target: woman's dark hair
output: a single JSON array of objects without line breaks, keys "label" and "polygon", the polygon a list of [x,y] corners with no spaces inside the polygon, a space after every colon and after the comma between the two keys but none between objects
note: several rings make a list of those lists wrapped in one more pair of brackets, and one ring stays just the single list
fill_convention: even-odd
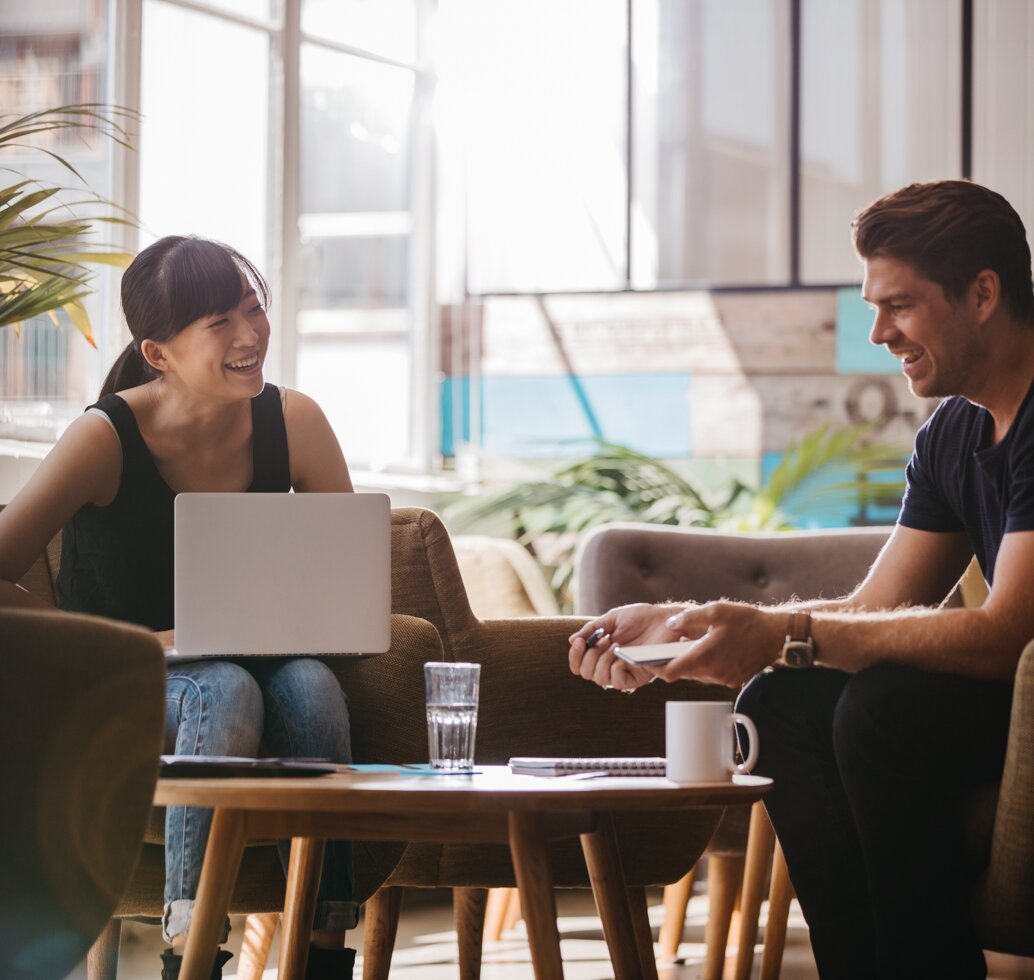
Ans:
[{"label": "woman's dark hair", "polygon": [[856,214],[852,223],[855,250],[862,259],[888,257],[909,264],[924,277],[940,285],[949,301],[959,302],[978,274],[988,268],[1000,277],[1003,303],[1015,318],[1034,325],[1034,293],[1031,270],[1031,254],[1022,220],[1003,196],[978,184],[961,179],[914,183],[877,200]]},{"label": "woman's dark hair", "polygon": [[157,375],[139,352],[143,340],[167,341],[199,318],[223,313],[238,305],[249,288],[254,288],[263,306],[268,305],[269,291],[267,283],[253,264],[234,249],[222,243],[195,236],[166,236],[139,253],[124,273],[121,284],[121,305],[133,339],[112,366],[101,389],[99,397],[144,383]]}]

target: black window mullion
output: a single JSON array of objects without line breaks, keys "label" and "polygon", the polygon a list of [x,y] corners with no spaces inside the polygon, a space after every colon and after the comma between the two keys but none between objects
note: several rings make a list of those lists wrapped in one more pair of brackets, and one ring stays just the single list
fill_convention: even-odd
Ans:
[{"label": "black window mullion", "polygon": [[790,84],[789,195],[789,254],[790,260],[789,279],[791,288],[801,285],[800,266],[801,216],[801,64],[801,0],[790,0]]},{"label": "black window mullion", "polygon": [[634,115],[633,102],[634,98],[633,85],[634,74],[633,51],[633,0],[626,0],[626,191],[625,214],[625,286],[630,289],[632,285],[631,271],[632,267],[632,210],[633,188],[633,163]]},{"label": "black window mullion", "polygon": [[961,78],[961,176],[965,179],[972,179],[972,128],[973,106],[973,65],[974,43],[973,18],[973,0],[962,0],[961,5],[962,29]]}]

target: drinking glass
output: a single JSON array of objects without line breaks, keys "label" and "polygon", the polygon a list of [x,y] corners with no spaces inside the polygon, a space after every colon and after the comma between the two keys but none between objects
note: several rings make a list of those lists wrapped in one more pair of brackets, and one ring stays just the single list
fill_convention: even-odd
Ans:
[{"label": "drinking glass", "polygon": [[480,664],[432,662],[425,664],[425,683],[430,765],[435,768],[450,771],[468,771],[473,769],[479,687]]}]

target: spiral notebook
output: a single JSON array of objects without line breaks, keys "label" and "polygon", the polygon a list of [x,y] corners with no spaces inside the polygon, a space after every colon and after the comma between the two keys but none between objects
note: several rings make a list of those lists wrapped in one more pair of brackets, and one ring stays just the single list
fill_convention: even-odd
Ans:
[{"label": "spiral notebook", "polygon": [[665,776],[666,760],[662,757],[514,757],[509,760],[509,767],[514,774],[546,776],[559,776],[584,773],[602,774],[612,776]]}]

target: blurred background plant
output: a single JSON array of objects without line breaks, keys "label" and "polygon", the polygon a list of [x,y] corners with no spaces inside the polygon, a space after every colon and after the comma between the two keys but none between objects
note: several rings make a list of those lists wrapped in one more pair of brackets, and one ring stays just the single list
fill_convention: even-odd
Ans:
[{"label": "blurred background plant", "polygon": [[81,103],[43,110],[12,119],[0,116],[0,150],[26,147],[54,158],[82,183],[84,190],[48,185],[10,167],[1,168],[22,178],[0,189],[0,327],[11,325],[17,334],[23,321],[47,313],[56,326],[59,322],[55,311],[62,309],[88,342],[96,348],[90,319],[81,299],[93,291],[89,284],[94,275],[93,265],[104,264],[125,268],[133,255],[96,242],[98,223],[136,225],[131,216],[118,217],[115,204],[93,193],[77,170],[64,157],[40,144],[46,135],[61,131],[96,132],[127,148],[130,140],[123,123],[137,115],[129,110],[99,103]]},{"label": "blurred background plant", "polygon": [[543,474],[542,478],[516,482],[499,490],[459,499],[445,508],[444,516],[454,534],[473,529],[487,522],[503,527],[530,552],[544,571],[563,613],[572,611],[570,588],[574,552],[579,536],[600,525],[623,521],[744,531],[791,529],[800,525],[790,516],[833,505],[856,507],[862,524],[869,506],[899,500],[904,489],[903,464],[907,452],[900,446],[870,440],[877,423],[839,427],[819,425],[791,444],[775,469],[755,488],[735,478],[718,492],[706,492],[667,464],[622,445],[597,440],[590,455],[567,462]]}]

